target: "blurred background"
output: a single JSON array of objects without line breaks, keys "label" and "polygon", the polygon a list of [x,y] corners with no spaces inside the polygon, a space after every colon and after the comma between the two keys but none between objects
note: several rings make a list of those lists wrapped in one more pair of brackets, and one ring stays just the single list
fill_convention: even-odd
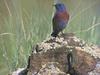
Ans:
[{"label": "blurred background", "polygon": [[[53,6],[54,2],[53,0],[0,0],[0,75],[7,75],[18,68],[19,67],[25,67],[25,66],[27,63],[27,59],[31,52],[33,44],[34,45],[42,41],[48,37],[49,37],[52,31],[52,17],[55,10]],[[85,40],[88,43],[93,43],[99,45],[100,45],[100,0],[61,0],[66,6],[70,14],[70,20],[68,26],[65,30],[65,32],[71,32],[75,33],[77,37],[81,37],[80,38]]]}]

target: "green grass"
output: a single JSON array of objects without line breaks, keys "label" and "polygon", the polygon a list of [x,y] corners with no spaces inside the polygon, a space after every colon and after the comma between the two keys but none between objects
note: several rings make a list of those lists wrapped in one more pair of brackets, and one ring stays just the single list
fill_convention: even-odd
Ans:
[{"label": "green grass", "polygon": [[[6,11],[4,12],[6,13],[0,13],[2,16],[0,20],[0,75],[6,75],[12,71],[13,71],[19,67],[25,67],[25,66],[27,63],[27,59],[30,54],[33,45],[42,41],[48,37],[49,37],[52,31],[52,17],[54,10],[53,5],[52,7],[53,2],[52,0],[46,1],[48,0],[44,0],[44,4],[42,1],[43,0],[28,0],[30,1],[24,0],[12,0],[9,2],[6,0],[2,1],[2,6],[0,6],[1,9]],[[70,21],[67,28],[66,27],[65,32],[73,32],[79,37],[90,43],[91,42],[95,43],[100,45],[100,32],[99,34],[100,28],[100,16],[99,14],[100,10],[99,5],[100,1],[98,0],[92,1],[94,0],[71,0],[73,1],[66,0],[62,1],[67,5],[67,6],[71,16]],[[74,2],[75,1],[77,2]]]}]

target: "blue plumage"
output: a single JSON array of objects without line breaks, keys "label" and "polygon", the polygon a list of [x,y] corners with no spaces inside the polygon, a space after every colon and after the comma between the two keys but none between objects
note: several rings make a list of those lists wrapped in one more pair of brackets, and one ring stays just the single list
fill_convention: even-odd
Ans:
[{"label": "blue plumage", "polygon": [[69,17],[69,15],[64,4],[60,3],[59,3],[55,5],[56,11],[55,13],[52,21],[53,25],[53,31],[51,35],[51,36],[56,37],[58,36],[59,32],[60,32],[65,28],[67,23],[68,23]]}]

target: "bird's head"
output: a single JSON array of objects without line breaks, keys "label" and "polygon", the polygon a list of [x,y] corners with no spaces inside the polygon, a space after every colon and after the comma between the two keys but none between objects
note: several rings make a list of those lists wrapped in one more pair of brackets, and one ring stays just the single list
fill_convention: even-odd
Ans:
[{"label": "bird's head", "polygon": [[65,11],[66,9],[65,5],[62,3],[57,3],[59,4],[55,4],[55,7],[57,11]]}]

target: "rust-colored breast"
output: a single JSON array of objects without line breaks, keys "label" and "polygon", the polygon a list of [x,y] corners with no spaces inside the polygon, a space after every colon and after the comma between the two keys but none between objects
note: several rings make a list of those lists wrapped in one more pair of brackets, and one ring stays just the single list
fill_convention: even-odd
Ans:
[{"label": "rust-colored breast", "polygon": [[64,12],[60,12],[59,14],[59,18],[65,21],[68,21],[69,19],[69,15],[65,10]]}]

